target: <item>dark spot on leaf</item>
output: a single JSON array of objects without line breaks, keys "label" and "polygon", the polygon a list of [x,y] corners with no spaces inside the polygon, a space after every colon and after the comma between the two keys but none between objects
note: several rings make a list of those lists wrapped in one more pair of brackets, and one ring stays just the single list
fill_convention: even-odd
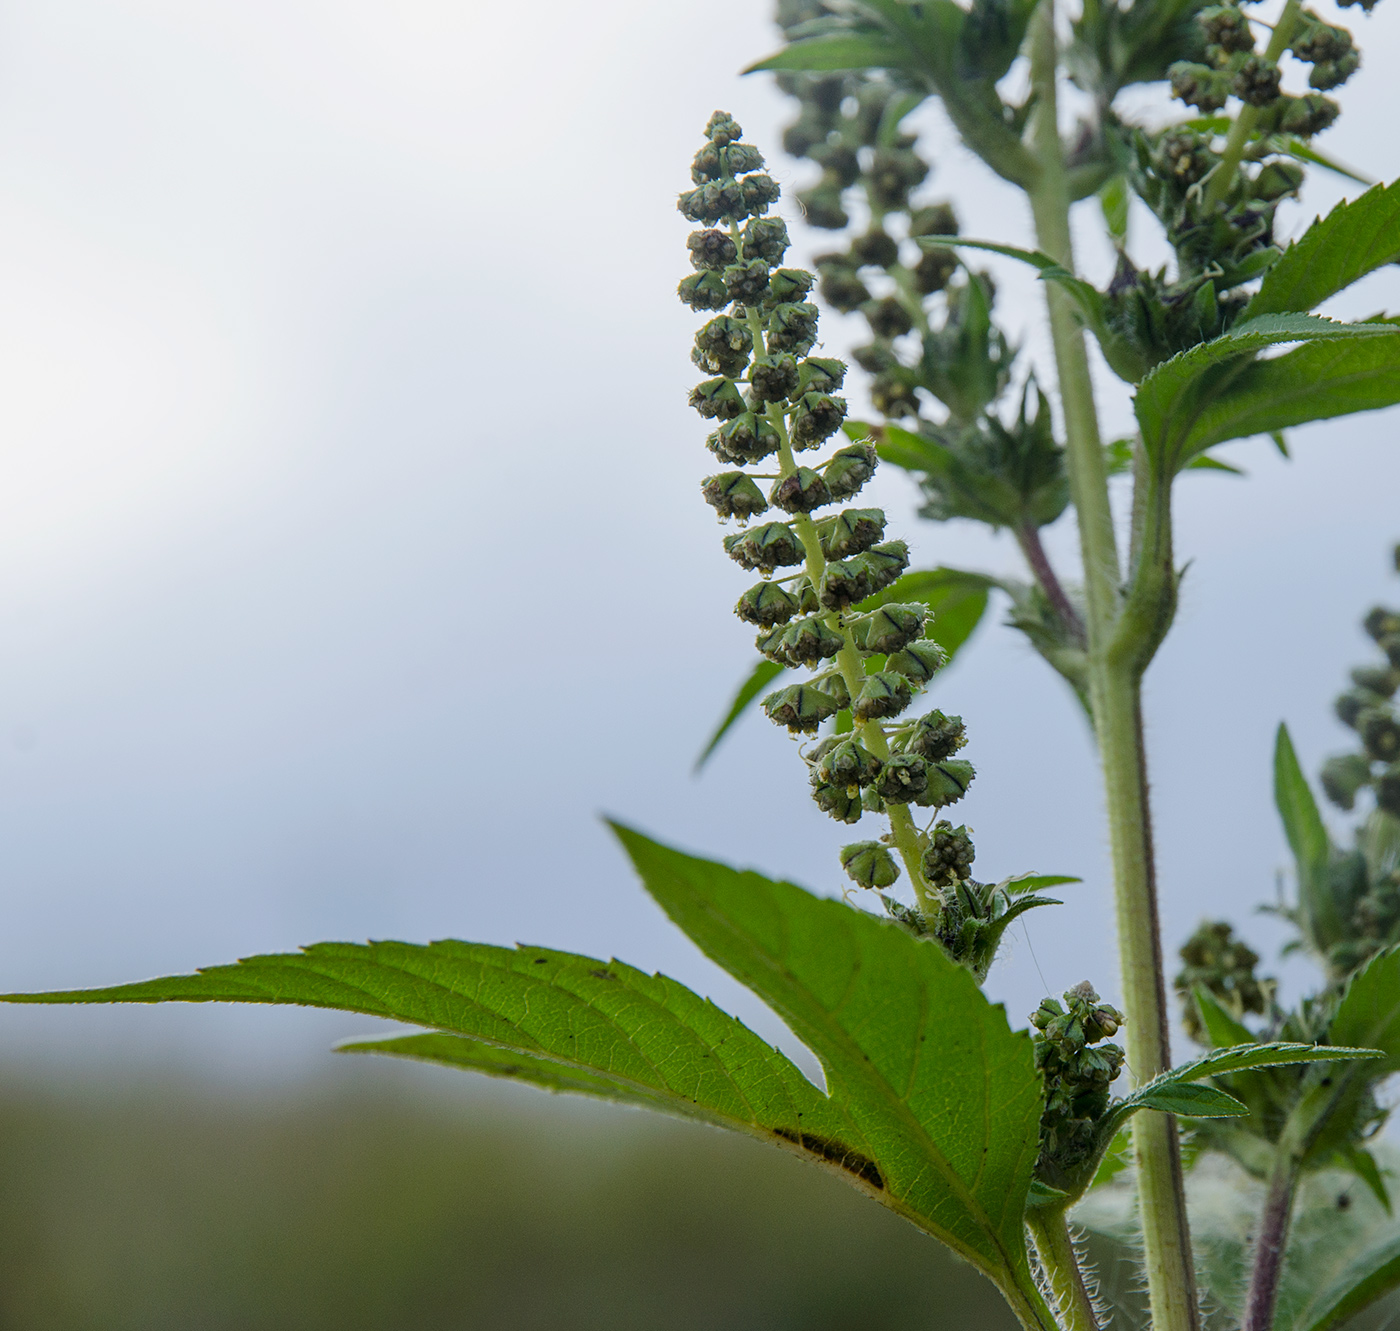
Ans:
[{"label": "dark spot on leaf", "polygon": [[1344,1210],[1348,1209],[1351,1203],[1348,1193],[1341,1193],[1336,1200],[1336,1205],[1339,1210]]},{"label": "dark spot on leaf", "polygon": [[545,964],[549,960],[545,957],[538,957],[534,959],[534,964]]},{"label": "dark spot on leaf", "polygon": [[860,1178],[877,1190],[884,1190],[885,1184],[882,1174],[873,1160],[837,1141],[806,1132],[797,1132],[787,1129],[779,1128],[774,1130],[776,1135],[803,1148],[828,1162]]},{"label": "dark spot on leaf", "polygon": [[1333,1084],[1333,1080],[1330,1076],[1322,1078],[1320,1085],[1324,1087],[1329,1087]]},{"label": "dark spot on leaf", "polygon": [[616,980],[618,977],[613,973],[606,969],[594,969],[589,972],[592,977],[604,980]]}]

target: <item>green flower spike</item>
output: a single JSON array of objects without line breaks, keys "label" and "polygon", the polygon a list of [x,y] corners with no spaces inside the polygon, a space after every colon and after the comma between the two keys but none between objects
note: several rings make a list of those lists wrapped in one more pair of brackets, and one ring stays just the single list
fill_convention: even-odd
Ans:
[{"label": "green flower spike", "polygon": [[[876,507],[823,511],[858,494],[879,464],[874,443],[839,440],[848,407],[838,394],[847,373],[843,361],[817,354],[819,309],[807,299],[816,280],[803,270],[781,267],[790,240],[783,220],[767,212],[780,193],[731,116],[717,111],[692,165],[692,187],[679,197],[680,212],[699,226],[686,243],[693,271],[679,287],[682,301],[709,316],[696,334],[693,361],[707,376],[689,399],[703,419],[718,422],[706,444],[728,468],[702,481],[704,497],[723,519],[757,519],[772,506],[785,516],[724,537],[726,554],[765,578],[739,596],[735,614],[758,628],[757,649],[772,662],[818,672],[769,694],[761,704],[768,717],[795,735],[814,736],[840,715],[844,735],[828,735],[807,754],[813,799],[822,811],[847,824],[868,812],[889,819],[889,835],[848,846],[841,862],[861,886],[888,888],[904,870],[914,891],[917,915],[932,926],[946,904],[936,888],[965,879],[972,852],[964,832],[920,831],[910,805],[940,808],[963,797],[973,769],[951,757],[963,740],[962,723],[937,713],[916,726],[886,724],[905,711],[945,657],[926,633],[929,615],[923,604],[861,605],[896,582],[910,564],[905,542],[886,539],[886,514]],[[897,263],[900,243],[877,224],[834,266],[822,263],[823,287],[846,282],[854,308],[870,301],[859,272]],[[899,210],[928,169],[899,137],[878,146],[869,172],[871,187]],[[822,188],[838,194],[864,171],[858,155],[833,143]],[[901,302],[888,300],[867,311],[887,341],[912,326]],[[942,289],[953,271],[951,254],[940,251],[921,282],[926,291]],[[956,229],[950,210],[934,208],[917,215],[926,235]],[[817,455],[834,436],[841,444],[824,457]],[[768,474],[759,478],[746,469],[760,462]],[[819,135],[806,145],[820,153]]]}]

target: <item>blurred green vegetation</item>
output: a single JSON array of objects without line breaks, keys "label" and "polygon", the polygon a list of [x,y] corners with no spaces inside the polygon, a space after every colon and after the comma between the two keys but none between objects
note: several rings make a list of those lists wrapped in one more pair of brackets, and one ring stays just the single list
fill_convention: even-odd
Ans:
[{"label": "blurred green vegetation", "polygon": [[186,1081],[21,1080],[0,1088],[0,1331],[440,1331],[486,1328],[635,1331],[825,1331],[938,1328],[1013,1331],[1014,1322],[989,1284],[926,1237],[821,1171],[757,1143],[624,1110],[552,1100],[534,1093],[440,1084],[414,1068],[405,1076],[370,1075],[255,1090]]}]

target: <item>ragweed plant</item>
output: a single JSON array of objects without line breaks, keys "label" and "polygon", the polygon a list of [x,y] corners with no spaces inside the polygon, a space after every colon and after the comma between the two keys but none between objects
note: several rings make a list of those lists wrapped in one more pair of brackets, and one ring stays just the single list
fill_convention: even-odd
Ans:
[{"label": "ragweed plant", "polygon": [[[1172,0],[1092,1],[1067,25],[1041,0],[827,0],[783,6],[790,44],[766,62],[804,103],[787,145],[821,169],[803,201],[811,221],[860,232],[809,272],[788,266],[776,184],[729,115],[712,117],[679,205],[694,229],[680,298],[707,317],[695,336],[693,406],[711,426],[704,496],[725,523],[724,551],[756,580],[736,602],[761,655],[712,745],[752,701],[797,738],[817,810],[844,823],[879,820],[839,855],[854,900],[833,899],[670,849],[620,825],[614,828],[649,893],[701,949],[764,1000],[822,1063],[822,1087],[733,1018],[670,978],[567,952],[455,942],[330,944],[117,988],[8,997],[17,1002],[260,1001],[340,1008],[409,1022],[418,1032],[350,1046],[660,1110],[755,1136],[834,1172],[978,1266],[1026,1328],[1092,1331],[1102,1320],[1069,1228],[1072,1208],[1131,1181],[1134,1225],[1155,1331],[1197,1331],[1201,1314],[1176,1119],[1186,1119],[1206,1154],[1226,1152],[1266,1182],[1241,1310],[1247,1330],[1322,1331],[1400,1283],[1400,1265],[1382,1244],[1302,1303],[1280,1297],[1290,1280],[1308,1282],[1285,1245],[1304,1174],[1340,1163],[1382,1196],[1380,1169],[1364,1142],[1379,1120],[1375,1086],[1400,1063],[1400,953],[1392,862],[1334,849],[1283,734],[1275,777],[1300,880],[1292,918],[1329,970],[1325,994],[1282,1015],[1250,949],[1217,924],[1191,940],[1180,985],[1205,1055],[1172,1067],[1141,713],[1141,679],[1173,622],[1179,573],[1173,554],[1173,485],[1222,442],[1400,402],[1400,320],[1336,322],[1311,311],[1400,253],[1400,186],[1372,188],[1281,248],[1274,224],[1338,107],[1327,96],[1359,63],[1348,33],[1289,0],[1271,29],[1241,7]],[[1006,927],[1063,876],[977,882],[969,833],[942,816],[973,780],[959,716],[910,709],[1000,589],[1011,596],[1012,620],[1074,689],[1098,742],[1112,854],[1122,1009],[1103,1002],[1087,980],[1042,1004],[1022,1031],[980,989]],[[951,204],[917,195],[929,172],[902,122],[930,96],[986,167],[1024,192],[1038,248],[960,236]],[[1029,574],[1019,583],[959,569],[908,570],[908,549],[859,495],[881,461],[912,473],[930,519],[970,518],[1014,533]],[[1387,819],[1395,787],[1395,617],[1381,612],[1371,627],[1388,664],[1367,667],[1344,703],[1364,750],[1328,765],[1327,789],[1344,802],[1369,787]],[[1029,374],[993,322],[994,284],[969,263],[986,249],[1027,262],[1043,278],[1054,361]],[[880,421],[847,420],[844,363],[816,350],[820,300],[864,315],[871,335],[854,353]],[[1070,239],[1071,204],[1098,195],[1119,257],[1104,291],[1078,275]],[[1102,440],[1085,336],[1132,391],[1136,436]],[[1163,127],[1133,123],[1117,102],[1124,88],[1159,81],[1198,112]],[[1158,220],[1175,262],[1154,272],[1133,262],[1124,223],[1131,194]],[[1040,532],[1072,510],[1081,542],[1078,580],[1051,566]],[[1132,522],[1120,549],[1107,491],[1111,473],[1131,472]],[[1311,90],[1286,91],[1280,61],[1287,52],[1310,66]],[[1062,126],[1058,98],[1067,81],[1081,92],[1081,123]],[[1007,77],[1018,60],[1029,79],[1018,101]]]}]

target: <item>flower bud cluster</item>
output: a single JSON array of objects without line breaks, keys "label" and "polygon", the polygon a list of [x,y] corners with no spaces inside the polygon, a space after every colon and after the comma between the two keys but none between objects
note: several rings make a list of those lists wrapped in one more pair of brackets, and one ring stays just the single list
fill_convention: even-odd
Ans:
[{"label": "flower bud cluster", "polygon": [[1340,808],[1351,811],[1362,788],[1372,789],[1378,809],[1400,820],[1400,719],[1396,715],[1395,698],[1400,686],[1400,612],[1376,606],[1365,618],[1362,626],[1378,647],[1382,659],[1351,671],[1351,688],[1337,697],[1334,706],[1338,719],[1356,732],[1361,744],[1360,751],[1332,757],[1324,766],[1320,779],[1327,797]]},{"label": "flower bud cluster", "polygon": [[[721,520],[739,525],[722,543],[734,562],[761,575],[734,606],[739,618],[757,628],[756,648],[771,662],[814,673],[770,693],[761,703],[769,718],[795,735],[815,735],[828,721],[839,724],[806,754],[814,802],[837,821],[854,824],[867,812],[885,813],[893,829],[887,838],[848,845],[841,858],[848,876],[861,887],[888,888],[904,864],[923,908],[936,908],[935,886],[953,886],[965,879],[972,851],[963,829],[917,830],[909,806],[937,810],[961,800],[974,775],[972,765],[953,756],[966,740],[961,720],[937,712],[910,722],[902,716],[947,658],[928,634],[931,619],[926,603],[899,601],[891,589],[909,565],[908,546],[887,536],[883,510],[849,504],[874,474],[878,458],[870,441],[845,442],[822,458],[815,452],[839,437],[847,408],[839,393],[847,369],[842,361],[815,354],[819,312],[807,299],[814,279],[802,270],[781,267],[789,240],[783,222],[767,212],[778,194],[732,117],[717,111],[692,168],[693,188],[680,196],[679,211],[702,226],[686,242],[694,272],[679,285],[680,299],[708,317],[696,334],[692,360],[706,377],[691,393],[691,406],[715,427],[706,442],[724,468],[704,478],[701,492]],[[885,158],[885,193],[895,201],[897,165]]]},{"label": "flower bud cluster", "polygon": [[1235,936],[1231,924],[1219,921],[1204,921],[1179,950],[1183,966],[1173,982],[1182,1006],[1183,1024],[1189,1037],[1198,1043],[1209,1046],[1211,1042],[1204,1029],[1194,993],[1197,986],[1207,990],[1238,1022],[1249,1014],[1262,1016],[1271,1009],[1277,984],[1274,979],[1259,979],[1254,972],[1260,956]]},{"label": "flower bud cluster", "polygon": [[1124,1021],[1122,1013],[1103,1002],[1087,980],[1063,994],[1063,1003],[1047,997],[1031,1016],[1035,1062],[1046,1083],[1046,1103],[1041,1122],[1039,1171],[1052,1179],[1082,1163],[1095,1148],[1099,1123],[1109,1108],[1109,1085],[1120,1075],[1125,1055],[1120,1045],[1102,1042],[1117,1033]]}]

